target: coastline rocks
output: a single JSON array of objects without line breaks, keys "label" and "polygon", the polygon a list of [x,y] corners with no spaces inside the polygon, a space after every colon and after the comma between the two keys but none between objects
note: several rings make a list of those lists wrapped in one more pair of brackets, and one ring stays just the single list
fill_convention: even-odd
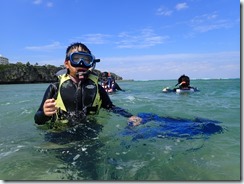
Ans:
[{"label": "coastline rocks", "polygon": [[[0,65],[0,84],[14,84],[35,83],[49,83],[54,82],[58,80],[56,76],[54,75],[60,70],[64,68],[62,66],[58,67],[51,65],[37,66],[39,65],[30,65],[28,62],[27,64],[17,63],[18,64],[14,64]],[[117,74],[111,73],[115,80],[122,80],[122,77],[115,75]],[[102,73],[98,70],[93,71],[99,76],[100,79]]]}]

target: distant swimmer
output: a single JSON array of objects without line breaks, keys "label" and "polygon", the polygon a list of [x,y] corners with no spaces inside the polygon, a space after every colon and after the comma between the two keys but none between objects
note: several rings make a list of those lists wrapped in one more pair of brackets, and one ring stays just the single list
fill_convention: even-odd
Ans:
[{"label": "distant swimmer", "polygon": [[171,87],[166,87],[161,91],[166,93],[170,92],[183,93],[193,92],[200,91],[197,88],[190,86],[190,78],[187,76],[183,74],[184,75],[182,75],[178,78],[178,82],[173,88]]},{"label": "distant swimmer", "polygon": [[110,93],[115,92],[119,90],[119,91],[123,91],[115,80],[111,75],[110,72],[104,72],[102,73],[102,77],[101,84],[103,88],[104,88],[107,93]]}]

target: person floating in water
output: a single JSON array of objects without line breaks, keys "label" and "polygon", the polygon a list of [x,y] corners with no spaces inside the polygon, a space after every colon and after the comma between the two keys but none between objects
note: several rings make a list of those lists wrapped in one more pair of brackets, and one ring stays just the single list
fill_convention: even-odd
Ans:
[{"label": "person floating in water", "polygon": [[87,46],[81,43],[74,43],[67,48],[66,53],[64,64],[66,68],[65,72],[59,72],[57,73],[59,81],[55,83],[50,84],[45,93],[42,101],[39,108],[35,114],[34,119],[36,124],[41,125],[51,121],[52,122],[60,121],[65,122],[69,125],[72,125],[86,122],[87,118],[87,115],[93,115],[98,114],[100,108],[103,108],[123,116],[129,118],[129,121],[135,122],[135,125],[142,120],[140,117],[134,116],[130,113],[123,109],[114,105],[110,99],[107,93],[104,89],[98,82],[98,77],[93,71],[97,62],[101,61],[95,58],[87,47]]},{"label": "person floating in water", "polygon": [[168,92],[179,92],[177,93],[186,92],[191,92],[200,91],[197,88],[193,87],[190,86],[190,78],[184,74],[182,75],[178,78],[178,82],[173,88],[169,87],[164,88],[162,91],[167,93]]},{"label": "person floating in water", "polygon": [[103,88],[104,88],[107,93],[110,93],[118,91],[118,90],[123,91],[125,90],[122,90],[115,80],[111,75],[110,72],[103,72],[102,75],[102,79],[101,84]]}]

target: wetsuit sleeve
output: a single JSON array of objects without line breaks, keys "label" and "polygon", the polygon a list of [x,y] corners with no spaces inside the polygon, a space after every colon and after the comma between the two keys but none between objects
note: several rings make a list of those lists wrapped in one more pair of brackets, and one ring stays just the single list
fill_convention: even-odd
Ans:
[{"label": "wetsuit sleeve", "polygon": [[105,109],[110,109],[113,105],[113,104],[104,88],[99,84],[98,86],[100,95],[102,102],[101,107]]},{"label": "wetsuit sleeve", "polygon": [[107,93],[101,85],[99,85],[99,92],[102,100],[102,104],[101,107],[111,111],[116,114],[117,114],[121,115],[125,117],[129,117],[133,116],[133,115],[125,110],[125,109],[115,106],[110,99]]},{"label": "wetsuit sleeve", "polygon": [[120,90],[123,91],[117,83],[115,81],[114,86],[115,91],[116,90]]},{"label": "wetsuit sleeve", "polygon": [[47,88],[42,100],[42,101],[39,108],[35,114],[34,119],[36,124],[40,125],[44,124],[52,118],[52,116],[47,116],[44,114],[43,107],[44,104],[47,99],[55,98],[55,96],[57,93],[57,85],[59,84],[50,84],[48,88]]}]

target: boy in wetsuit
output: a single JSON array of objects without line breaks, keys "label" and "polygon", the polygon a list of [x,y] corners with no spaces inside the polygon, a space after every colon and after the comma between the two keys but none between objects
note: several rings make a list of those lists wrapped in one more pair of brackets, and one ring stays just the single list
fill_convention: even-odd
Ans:
[{"label": "boy in wetsuit", "polygon": [[86,120],[86,116],[92,114],[98,114],[100,107],[104,108],[113,112],[129,118],[129,121],[136,125],[140,124],[141,118],[134,116],[123,109],[115,106],[111,101],[108,95],[101,85],[98,82],[98,78],[93,72],[95,65],[99,60],[94,57],[89,49],[84,44],[80,43],[74,43],[69,46],[66,51],[66,55],[64,63],[67,72],[58,76],[59,80],[59,83],[50,84],[45,93],[43,99],[39,108],[34,117],[35,123],[39,125],[44,124],[50,120],[54,121],[59,120],[66,119],[70,121],[80,122],[84,122]]}]

